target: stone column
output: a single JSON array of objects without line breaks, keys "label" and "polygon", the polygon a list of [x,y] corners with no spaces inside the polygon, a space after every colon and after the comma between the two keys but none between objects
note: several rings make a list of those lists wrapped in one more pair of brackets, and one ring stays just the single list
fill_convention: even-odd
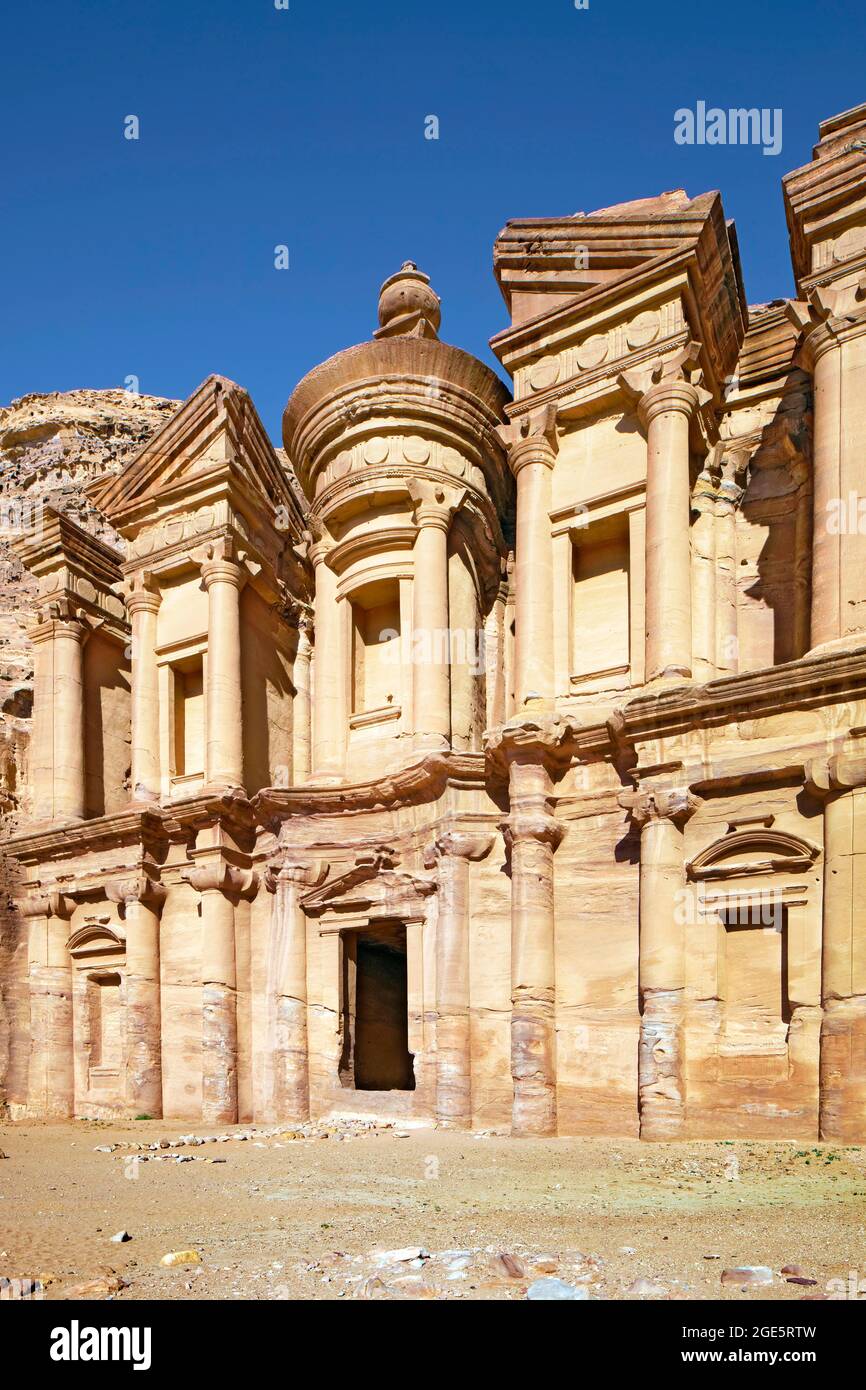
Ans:
[{"label": "stone column", "polygon": [[348,727],[348,668],[349,654],[346,649],[342,605],[337,596],[337,577],[326,561],[331,543],[320,539],[311,548],[310,554],[315,573],[315,642],[313,672],[313,731],[312,780],[340,780],[345,774],[346,746]]},{"label": "stone column", "polygon": [[126,940],[126,999],[125,1074],[124,1095],[127,1112],[130,1116],[144,1114],[160,1119],[163,1113],[161,1051],[160,914],[166,891],[144,875],[107,886],[108,899],[124,904]]},{"label": "stone column", "polygon": [[711,680],[716,674],[716,650],[718,598],[717,593],[718,582],[716,556],[717,524],[716,504],[718,476],[711,459],[697,478],[691,501],[691,511],[696,514],[691,530],[693,604],[692,609],[692,665],[695,679],[703,681]]},{"label": "stone column", "polygon": [[68,949],[69,921],[75,906],[74,901],[59,894],[26,898],[21,911],[29,920],[29,968],[31,1043],[28,1083],[28,1109],[35,1117],[52,1119],[69,1118],[74,1115],[74,1084],[72,964]]},{"label": "stone column", "polygon": [[256,876],[223,863],[210,863],[184,872],[182,877],[200,893],[202,925],[202,1122],[208,1124],[234,1124],[238,1118],[238,1081],[237,980],[235,926],[235,906],[240,895],[255,893]]},{"label": "stone column", "polygon": [[268,1047],[272,1068],[271,1117],[274,1122],[287,1121],[301,1123],[310,1118],[309,1062],[307,1016],[307,991],[306,916],[300,900],[304,892],[323,881],[326,869],[318,865],[292,863],[288,860],[280,866],[269,869],[265,878],[266,887],[274,896],[267,960]]},{"label": "stone column", "polygon": [[640,1000],[639,1085],[640,1137],[652,1140],[672,1140],[682,1133],[686,1120],[684,1012],[686,963],[683,826],[700,803],[684,789],[647,789],[621,795],[620,802],[640,827],[640,907],[639,992]]},{"label": "stone column", "polygon": [[424,858],[428,868],[438,861],[438,913],[436,931],[436,1115],[438,1127],[452,1129],[469,1129],[472,1123],[469,937],[470,925],[470,862],[484,858],[492,846],[493,837],[446,831],[429,846]]},{"label": "stone column", "polygon": [[690,420],[700,403],[697,389],[686,381],[673,379],[657,383],[642,394],[637,413],[647,435],[646,555],[646,680],[662,677],[690,677],[692,673],[689,435]]},{"label": "stone column", "polygon": [[215,556],[202,563],[202,581],[208,596],[208,633],[206,699],[206,783],[211,786],[243,787],[243,737],[241,665],[240,592],[244,579],[243,569],[236,561]]},{"label": "stone column", "polygon": [[132,628],[132,752],[132,800],[154,801],[159,799],[161,788],[158,672],[156,652],[157,642],[157,617],[162,598],[149,575],[137,575],[130,582],[127,590],[126,605]]},{"label": "stone column", "polygon": [[[508,457],[517,485],[515,556],[514,569],[515,599],[515,705],[518,716],[529,702],[541,702],[541,708],[552,705],[554,690],[553,544],[551,529],[552,479],[557,450],[554,412],[547,412],[540,417],[507,427]],[[519,433],[524,424],[527,433]]]},{"label": "stone column", "polygon": [[835,755],[827,761],[816,761],[809,768],[808,790],[824,799],[824,879],[822,939],[822,1017],[820,1063],[819,1133],[822,1140],[846,1143],[866,1142],[866,756]]},{"label": "stone column", "polygon": [[297,644],[293,670],[293,681],[295,688],[292,716],[292,781],[296,786],[308,780],[311,769],[311,670],[312,644],[310,638],[311,619],[302,618],[299,626]]},{"label": "stone column", "polygon": [[716,510],[716,668],[719,675],[737,674],[739,668],[739,645],[736,522],[737,513],[743,498],[747,478],[748,454],[736,453],[723,459],[721,480],[718,487]]},{"label": "stone column", "polygon": [[554,878],[554,853],[564,831],[548,810],[552,789],[550,774],[543,763],[515,759],[510,766],[510,814],[505,830],[511,854],[512,931],[511,936],[512,1005],[511,1038],[511,1060],[513,1087],[512,1133],[516,1136],[550,1135],[556,1132],[555,949]]},{"label": "stone column", "polygon": [[451,731],[450,696],[450,639],[447,550],[450,521],[454,510],[439,488],[438,497],[421,500],[415,510],[417,529],[413,552],[413,708],[415,735],[424,747],[449,747]]},{"label": "stone column", "polygon": [[86,810],[83,651],[87,633],[84,623],[64,605],[52,604],[47,619],[30,631],[34,647],[34,718],[33,745],[34,815],[36,819],[63,821],[83,818]]},{"label": "stone column", "polygon": [[843,288],[828,284],[811,290],[808,304],[790,304],[790,317],[805,334],[802,364],[813,373],[813,516],[810,650],[861,645],[866,625],[866,540],[859,511],[866,490],[864,385],[866,381],[866,310],[861,303],[866,295],[866,280],[861,276],[859,284]]}]

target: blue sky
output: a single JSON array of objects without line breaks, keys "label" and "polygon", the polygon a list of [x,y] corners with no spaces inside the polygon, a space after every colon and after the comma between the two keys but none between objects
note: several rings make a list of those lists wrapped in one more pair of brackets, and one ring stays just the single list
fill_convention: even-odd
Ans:
[{"label": "blue sky", "polygon": [[[682,186],[692,193],[721,188],[727,215],[737,221],[747,294],[753,303],[793,292],[779,179],[809,159],[819,120],[865,100],[866,7],[854,0],[827,0],[819,7],[796,0],[733,0],[711,5],[594,0],[580,12],[571,0],[421,0],[291,0],[287,11],[268,0],[159,0],[79,4],[48,1],[7,8],[3,26],[5,58],[0,97],[5,150],[0,245],[4,276],[0,338],[0,403],[27,392],[117,386],[132,374],[146,393],[184,397],[212,370],[248,387],[275,441],[284,402],[300,376],[324,357],[371,334],[380,282],[410,257],[428,273],[443,301],[442,336],[492,361],[486,340],[508,322],[491,270],[493,238],[509,216],[566,214]],[[753,147],[683,147],[673,142],[674,111],[702,100],[713,106],[782,107],[784,143],[778,158]],[[274,246],[288,246],[290,269],[274,269]],[[139,140],[124,140],[124,117],[140,119]],[[439,118],[439,141],[424,139],[425,116]]]}]

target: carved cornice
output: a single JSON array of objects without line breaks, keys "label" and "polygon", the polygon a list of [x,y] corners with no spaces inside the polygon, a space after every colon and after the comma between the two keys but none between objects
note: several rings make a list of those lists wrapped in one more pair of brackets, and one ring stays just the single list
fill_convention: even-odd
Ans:
[{"label": "carved cornice", "polygon": [[255,796],[253,803],[259,822],[264,825],[290,817],[309,815],[333,815],[342,812],[394,807],[412,803],[421,804],[436,800],[449,784],[468,787],[483,787],[485,782],[485,764],[483,755],[478,753],[443,753],[430,754],[410,767],[383,775],[370,781],[332,786],[311,786],[263,789]]}]

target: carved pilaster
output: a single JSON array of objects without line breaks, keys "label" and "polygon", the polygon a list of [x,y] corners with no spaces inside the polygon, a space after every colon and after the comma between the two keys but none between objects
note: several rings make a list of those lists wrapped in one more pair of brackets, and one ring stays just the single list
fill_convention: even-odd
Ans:
[{"label": "carved pilaster", "polygon": [[317,862],[303,864],[285,855],[282,862],[268,867],[263,878],[266,890],[274,895],[267,951],[266,995],[268,1024],[267,1053],[271,1068],[266,1084],[269,1095],[270,1118],[274,1121],[304,1122],[310,1115],[309,1057],[308,1052],[306,918],[301,900],[305,892],[324,883],[328,867]]},{"label": "carved pilaster", "polygon": [[436,838],[425,850],[424,862],[428,868],[437,867],[438,885],[438,908],[436,946],[437,1021],[436,1026],[436,1114],[439,1127],[465,1129],[472,1125],[471,1030],[469,1003],[470,864],[486,857],[493,844],[493,835],[447,830]]},{"label": "carved pilaster", "polygon": [[682,894],[684,887],[683,827],[701,803],[685,788],[648,787],[620,795],[619,802],[640,829],[640,913],[639,986],[641,1017],[639,1051],[639,1098],[641,1138],[669,1140],[682,1133],[686,1120],[684,1010],[685,976],[685,927]]},{"label": "carved pilaster", "polygon": [[236,942],[235,937],[235,905],[240,897],[254,896],[258,885],[257,875],[249,870],[243,870],[220,859],[213,859],[184,872],[181,877],[199,893],[202,923],[202,1118],[205,1123],[237,1123],[238,1114],[237,1067],[238,1063]]},{"label": "carved pilaster", "polygon": [[811,793],[824,800],[824,855],[822,953],[822,1008],[819,1122],[821,1139],[861,1144],[866,1138],[866,949],[866,902],[862,888],[866,880],[866,756],[842,753],[810,763],[806,785]]}]

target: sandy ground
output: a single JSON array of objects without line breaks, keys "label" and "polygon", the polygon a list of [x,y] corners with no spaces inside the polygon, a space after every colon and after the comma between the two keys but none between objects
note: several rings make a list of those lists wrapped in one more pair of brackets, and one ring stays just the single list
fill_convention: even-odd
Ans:
[{"label": "sandy ground", "polygon": [[[537,1277],[557,1277],[597,1298],[653,1297],[799,1300],[827,1292],[828,1281],[858,1275],[866,1298],[866,1149],[751,1142],[644,1145],[628,1140],[523,1141],[431,1131],[362,1130],[334,1122],[328,1133],[299,1138],[239,1129],[228,1140],[158,1150],[130,1147],[208,1133],[165,1122],[110,1123],[82,1121],[58,1125],[20,1124],[0,1129],[0,1277],[43,1280],[47,1299],[77,1296],[82,1284],[97,1279],[91,1297],[113,1294],[120,1301],[147,1299],[522,1298]],[[742,1289],[721,1285],[722,1269],[769,1265],[772,1285]],[[160,1257],[183,1249],[197,1252],[202,1263],[163,1269]],[[780,1271],[792,1263],[814,1284],[791,1284]],[[123,1228],[133,1237],[121,1245],[109,1238]],[[640,1278],[652,1288],[629,1292]]]}]

